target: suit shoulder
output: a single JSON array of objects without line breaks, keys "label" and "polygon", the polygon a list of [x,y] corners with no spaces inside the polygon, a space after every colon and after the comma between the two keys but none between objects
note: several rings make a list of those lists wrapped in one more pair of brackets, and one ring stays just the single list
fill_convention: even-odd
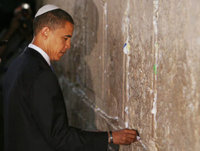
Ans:
[{"label": "suit shoulder", "polygon": [[41,74],[45,72],[45,73],[49,73],[50,76],[52,72],[48,64],[44,62],[39,58],[33,55],[21,54],[23,55],[18,56],[11,64],[9,67],[5,77],[5,80],[9,82],[9,83],[12,81],[20,81],[28,83],[32,83],[34,79],[35,79]]}]

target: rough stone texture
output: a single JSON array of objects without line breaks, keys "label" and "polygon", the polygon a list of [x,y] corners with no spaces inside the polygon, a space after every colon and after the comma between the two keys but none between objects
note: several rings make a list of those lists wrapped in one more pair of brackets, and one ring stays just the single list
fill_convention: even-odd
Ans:
[{"label": "rough stone texture", "polygon": [[121,146],[119,151],[200,151],[200,145],[200,50],[200,0],[194,0],[129,0],[44,0],[39,2],[38,6],[42,4],[49,3],[55,4],[68,11],[73,17],[75,21],[75,30],[72,42],[72,48],[55,66],[64,94],[66,101],[70,123],[74,126],[90,130],[113,130],[127,127],[137,129],[142,137],[141,141],[129,146]]},{"label": "rough stone texture", "polygon": [[[199,105],[200,98],[199,94],[200,90],[200,67],[199,69],[200,61],[200,28],[199,30],[200,22],[200,1],[196,0],[189,1],[185,0],[181,1],[177,1],[169,0],[168,2],[161,1],[159,5],[158,30],[158,63],[157,86],[157,99],[158,101],[157,106],[158,110],[157,115],[157,126],[156,132],[158,149],[163,150],[173,150],[177,151],[181,150],[186,151],[196,151],[200,150],[200,103]],[[162,138],[167,138],[166,140]]]}]

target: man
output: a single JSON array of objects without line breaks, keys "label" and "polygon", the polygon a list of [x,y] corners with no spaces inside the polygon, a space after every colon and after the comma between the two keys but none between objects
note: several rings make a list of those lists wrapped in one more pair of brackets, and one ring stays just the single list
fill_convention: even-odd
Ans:
[{"label": "man", "polygon": [[59,60],[70,47],[70,43],[74,28],[74,22],[70,15],[56,6],[52,5],[45,5],[36,13],[33,25],[34,29],[34,37],[32,43],[25,50],[10,66],[5,77],[3,89],[4,100],[5,138],[5,151],[106,151],[108,143],[121,144],[130,144],[136,140],[136,131],[127,129],[110,132],[91,132],[85,131],[75,128],[69,126],[67,120],[67,116],[62,93],[55,74],[52,70],[50,60]]}]

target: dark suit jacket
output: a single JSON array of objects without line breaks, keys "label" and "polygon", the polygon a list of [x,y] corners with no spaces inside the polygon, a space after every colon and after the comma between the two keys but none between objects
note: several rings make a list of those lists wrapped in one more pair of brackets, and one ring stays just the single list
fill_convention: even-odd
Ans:
[{"label": "dark suit jacket", "polygon": [[22,55],[19,56],[10,66],[5,76],[3,88],[4,103],[5,137],[5,151],[107,151],[108,139],[107,132],[89,132],[68,126],[67,115],[61,90],[55,74],[42,56],[36,51],[30,48],[27,48]]}]

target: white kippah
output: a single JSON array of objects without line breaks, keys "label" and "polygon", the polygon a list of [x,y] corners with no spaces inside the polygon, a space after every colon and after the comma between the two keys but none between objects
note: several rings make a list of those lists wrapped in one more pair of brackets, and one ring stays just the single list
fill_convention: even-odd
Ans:
[{"label": "white kippah", "polygon": [[36,19],[36,17],[48,12],[56,9],[60,9],[60,8],[54,5],[48,4],[46,5],[45,5],[38,10],[35,16]]}]

